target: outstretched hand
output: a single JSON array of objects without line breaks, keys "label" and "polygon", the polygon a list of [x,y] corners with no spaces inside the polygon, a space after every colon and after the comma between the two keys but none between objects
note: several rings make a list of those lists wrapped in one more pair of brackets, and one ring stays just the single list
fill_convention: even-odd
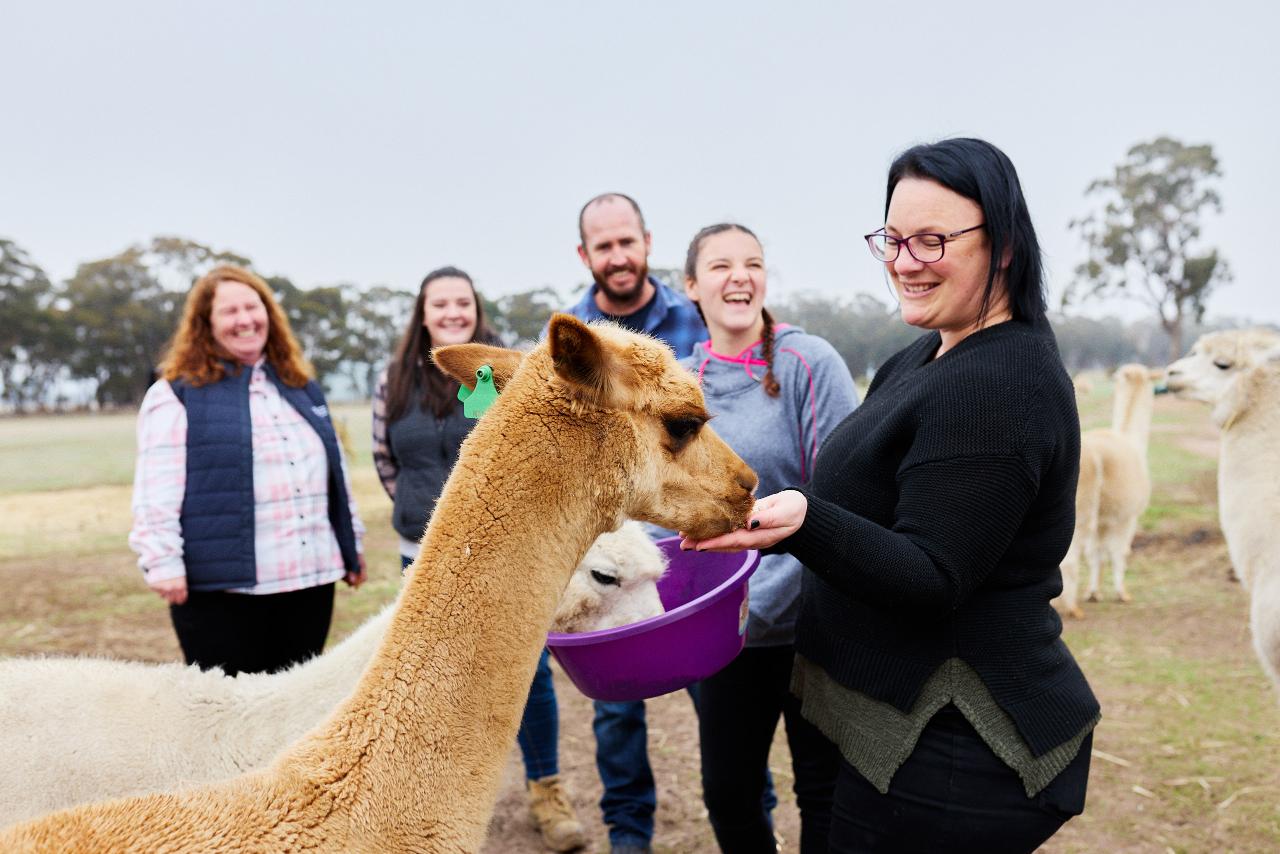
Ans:
[{"label": "outstretched hand", "polygon": [[807,500],[803,494],[795,490],[786,490],[757,500],[746,527],[712,538],[699,541],[683,537],[680,546],[682,550],[717,551],[725,552],[767,548],[792,535],[803,524],[807,511]]}]

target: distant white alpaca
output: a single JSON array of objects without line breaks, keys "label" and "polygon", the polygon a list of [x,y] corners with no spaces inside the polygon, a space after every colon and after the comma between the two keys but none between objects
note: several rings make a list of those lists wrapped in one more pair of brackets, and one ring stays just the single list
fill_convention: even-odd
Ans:
[{"label": "distant white alpaca", "polygon": [[1280,347],[1280,332],[1265,328],[1249,328],[1208,333],[1198,338],[1187,356],[1169,365],[1166,371],[1169,389],[1181,398],[1191,399],[1214,405],[1220,402],[1229,384],[1243,371],[1266,360],[1268,355]]},{"label": "distant white alpaca", "polygon": [[1153,384],[1157,374],[1139,364],[1126,364],[1116,370],[1112,426],[1082,433],[1080,471],[1076,497],[1076,520],[1072,543],[1062,563],[1063,593],[1059,601],[1066,614],[1077,619],[1085,616],[1078,603],[1079,566],[1082,556],[1090,568],[1088,599],[1097,602],[1101,565],[1104,553],[1111,565],[1115,590],[1120,601],[1131,601],[1125,586],[1126,563],[1139,519],[1149,503],[1151,488],[1147,457],[1153,402]]},{"label": "distant white alpaca", "polygon": [[1077,399],[1083,399],[1089,397],[1093,392],[1093,385],[1091,380],[1083,374],[1078,374],[1072,377],[1072,382]]},{"label": "distant white alpaca", "polygon": [[[235,677],[176,664],[149,664],[85,658],[32,658],[0,661],[0,826],[76,804],[226,779],[265,765],[287,745],[325,718],[351,690],[386,632],[394,609],[394,602],[325,654],[277,674],[241,674]],[[576,568],[555,615],[554,631],[583,632],[619,626],[663,613],[655,584],[666,568],[666,559],[637,522],[627,522],[617,531],[600,535]]]},{"label": "distant white alpaca", "polygon": [[1280,527],[1275,516],[1280,505],[1280,345],[1280,338],[1262,330],[1212,333],[1199,339],[1188,356],[1171,364],[1166,372],[1169,390],[1180,396],[1212,403],[1212,420],[1221,428],[1218,479],[1219,518],[1235,573],[1250,596],[1250,625],[1256,653],[1272,683],[1280,689]]}]

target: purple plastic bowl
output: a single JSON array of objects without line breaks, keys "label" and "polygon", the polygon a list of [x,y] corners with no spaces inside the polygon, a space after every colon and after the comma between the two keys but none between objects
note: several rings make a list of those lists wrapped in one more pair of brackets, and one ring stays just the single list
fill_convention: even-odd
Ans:
[{"label": "purple plastic bowl", "polygon": [[757,550],[730,553],[680,551],[678,536],[657,541],[669,561],[669,568],[656,585],[666,613],[618,628],[578,634],[549,633],[547,645],[569,678],[589,698],[608,701],[641,700],[674,691],[717,672],[735,658],[744,646],[748,607],[748,579],[760,563]]}]

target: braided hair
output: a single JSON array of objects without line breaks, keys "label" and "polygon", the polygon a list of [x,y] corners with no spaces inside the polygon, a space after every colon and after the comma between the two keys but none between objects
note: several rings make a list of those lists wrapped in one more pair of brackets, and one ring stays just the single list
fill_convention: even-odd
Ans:
[{"label": "braided hair", "polygon": [[[759,238],[747,227],[733,223],[721,223],[704,227],[695,235],[688,248],[684,271],[686,278],[695,281],[697,262],[702,246],[707,238],[722,233],[736,231],[747,235],[759,242]],[[762,354],[767,367],[762,382],[764,390],[768,396],[777,398],[780,392],[780,386],[774,374],[774,320],[767,308],[761,307],[761,314],[763,323],[762,338]],[[705,325],[706,319],[700,304],[695,301],[694,304]]]}]

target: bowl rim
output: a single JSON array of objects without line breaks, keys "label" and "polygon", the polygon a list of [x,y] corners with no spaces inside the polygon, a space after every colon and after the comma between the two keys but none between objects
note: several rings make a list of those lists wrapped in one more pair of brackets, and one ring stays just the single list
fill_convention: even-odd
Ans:
[{"label": "bowl rim", "polygon": [[[693,600],[661,614],[623,626],[582,633],[565,633],[549,632],[547,636],[547,646],[562,647],[584,646],[631,637],[651,631],[706,608],[718,600],[724,590],[748,579],[759,565],[759,552],[753,548],[729,554],[742,554],[742,562],[730,576],[715,587]],[[667,543],[679,541],[680,537],[667,537],[655,541],[660,547]]]}]

